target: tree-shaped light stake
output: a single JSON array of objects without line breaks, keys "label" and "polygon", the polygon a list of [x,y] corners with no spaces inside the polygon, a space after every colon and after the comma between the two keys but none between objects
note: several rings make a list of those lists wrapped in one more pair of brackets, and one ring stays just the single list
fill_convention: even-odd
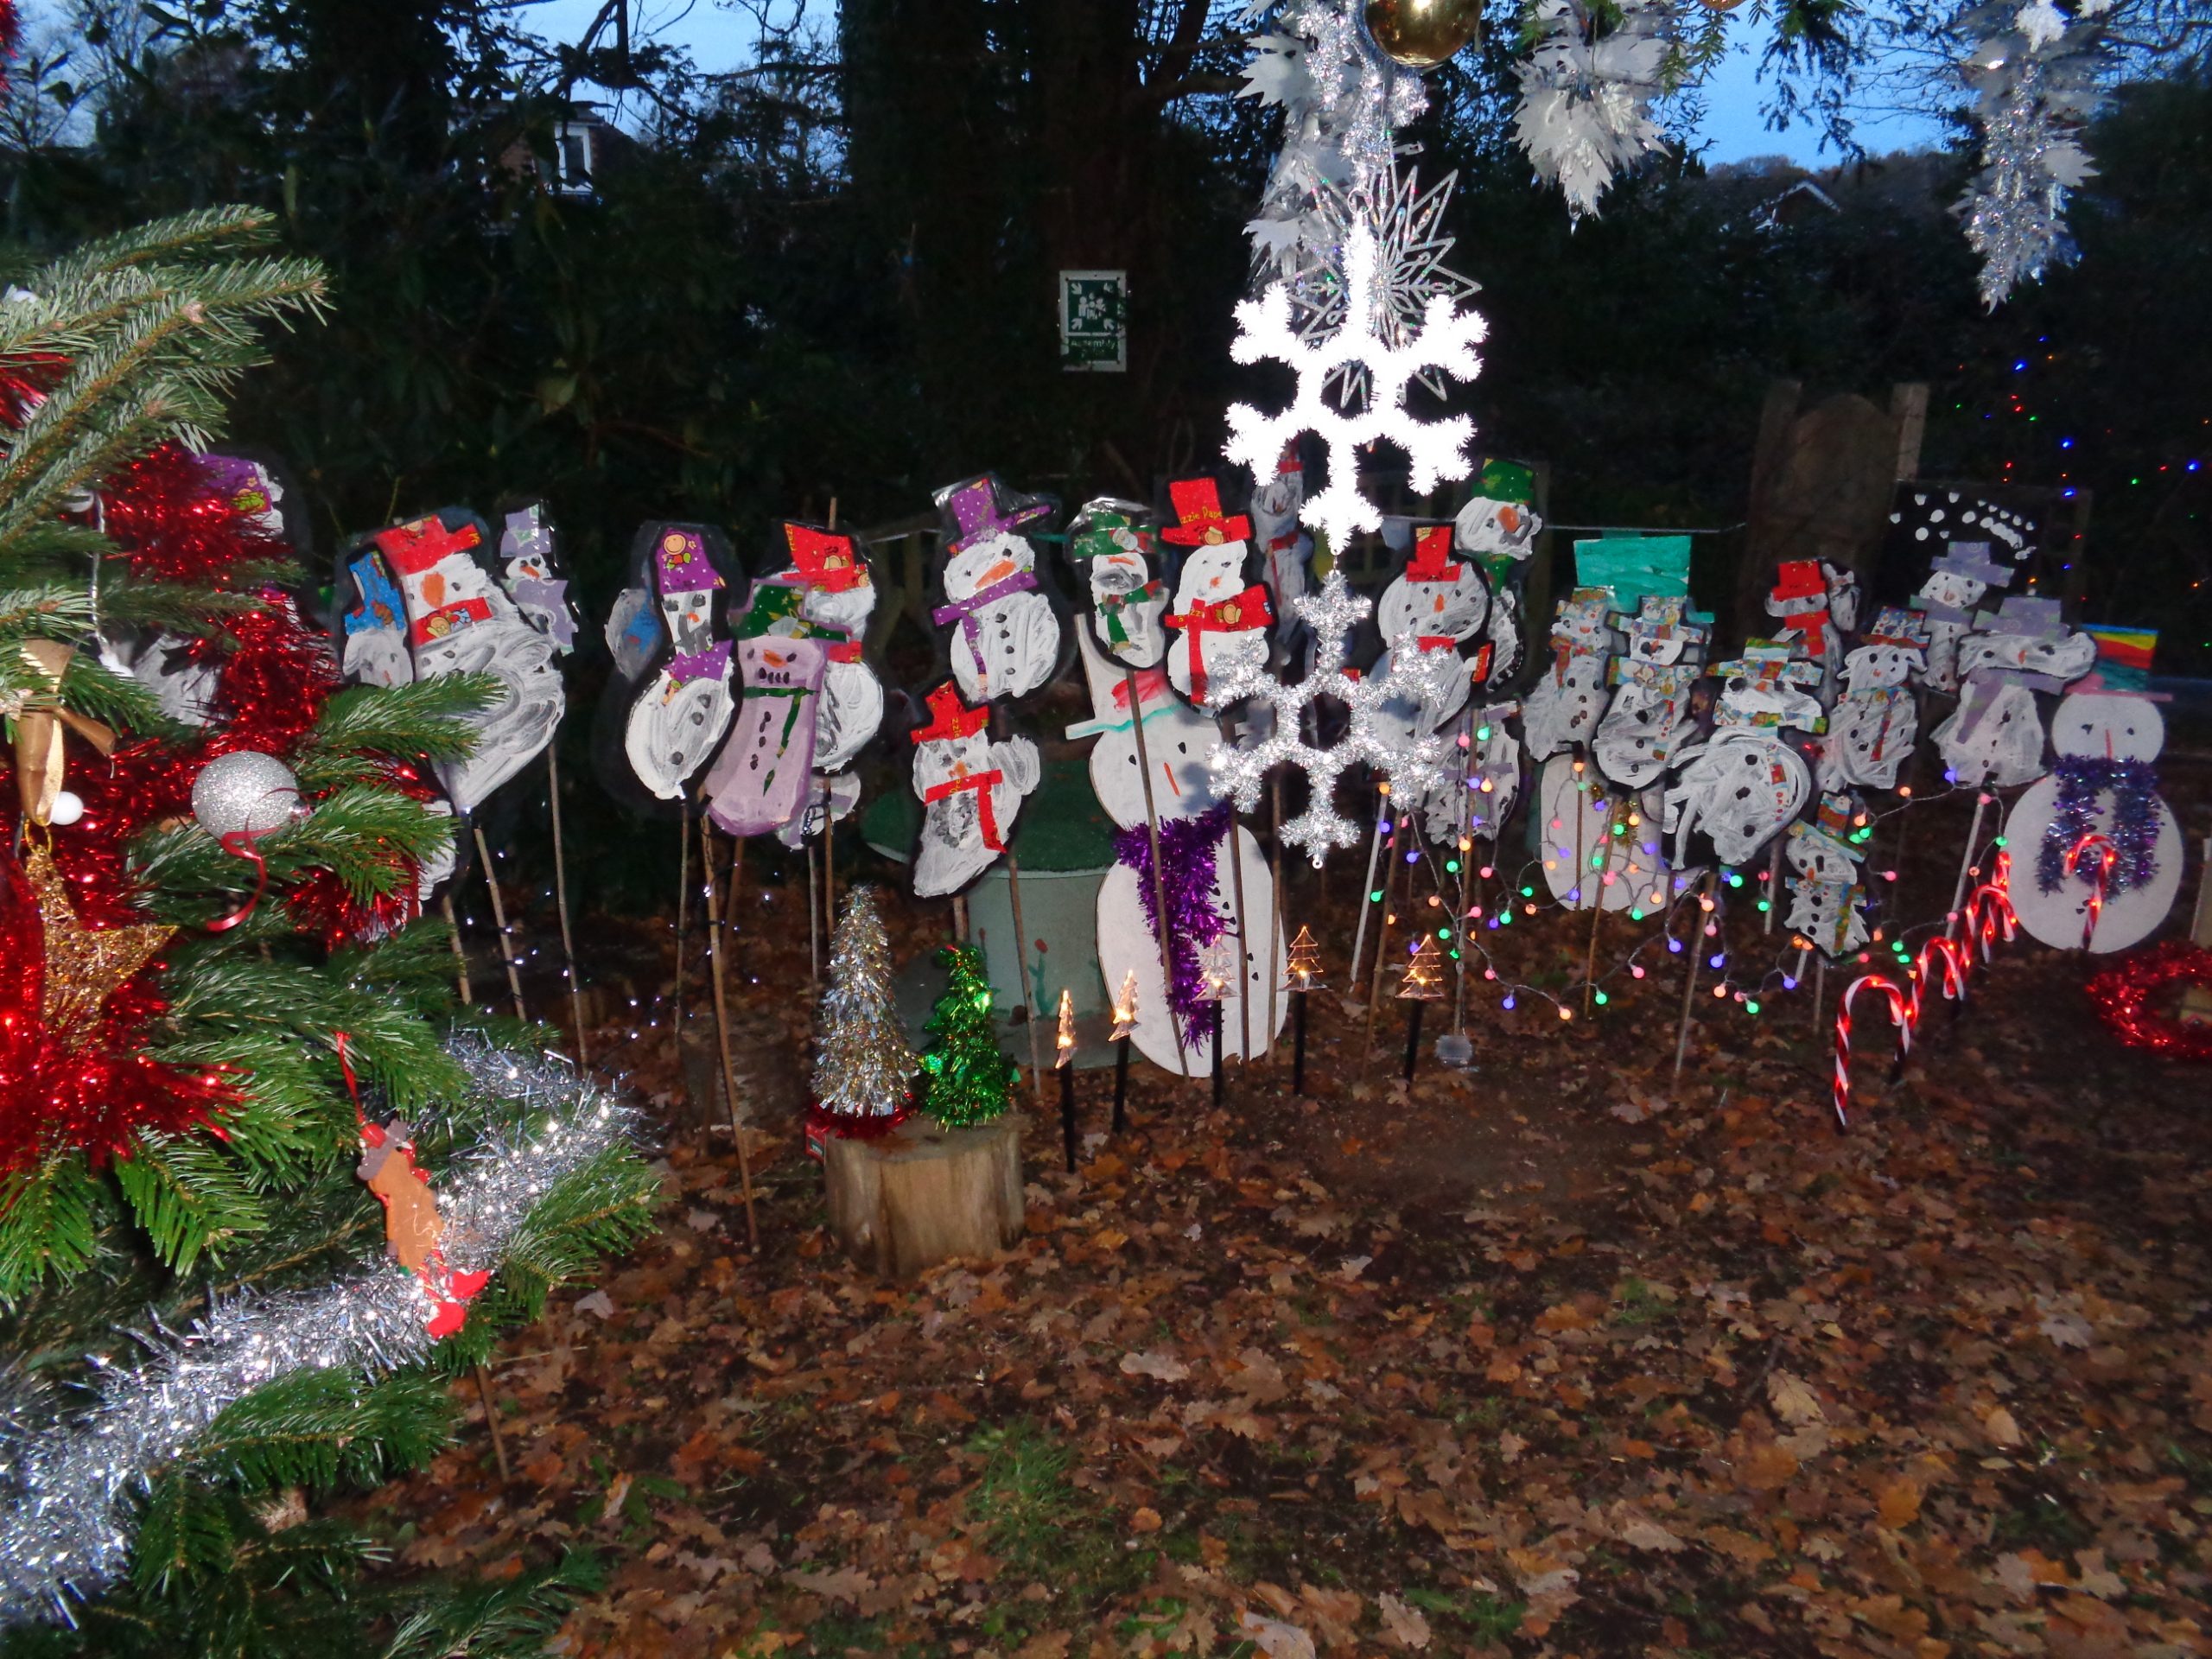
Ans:
[{"label": "tree-shaped light stake", "polygon": [[[1242,941],[1232,935],[1224,935],[1202,950],[1200,959],[1207,1000],[1218,1005],[1240,994],[1242,980]],[[1213,1104],[1217,1108],[1223,1102],[1225,1085],[1222,1033],[1223,1020],[1218,1016],[1214,1020],[1211,1053]]]},{"label": "tree-shaped light stake", "polygon": [[1311,991],[1322,975],[1319,946],[1307,926],[1302,926],[1288,949],[1287,969],[1289,992],[1293,998],[1294,1025],[1294,1093],[1303,1096],[1307,1024],[1307,1004]]},{"label": "tree-shaped light stake", "polygon": [[[1471,423],[1464,416],[1423,422],[1403,407],[1408,386],[1423,370],[1436,370],[1464,383],[1480,372],[1476,346],[1487,333],[1483,319],[1445,293],[1429,296],[1420,327],[1394,346],[1383,321],[1388,307],[1378,296],[1376,243],[1368,226],[1354,225],[1345,251],[1344,325],[1327,340],[1301,340],[1294,322],[1292,286],[1281,282],[1236,309],[1239,331],[1230,354],[1241,365],[1276,359],[1294,369],[1298,385],[1289,407],[1271,416],[1243,404],[1230,407],[1227,457],[1268,478],[1287,445],[1310,430],[1328,446],[1328,485],[1305,502],[1300,518],[1337,549],[1346,547],[1354,531],[1379,530],[1382,515],[1358,489],[1358,450],[1379,441],[1394,444],[1408,454],[1412,493],[1421,495],[1468,475]],[[1364,409],[1344,413],[1328,402],[1327,385],[1351,366],[1365,370],[1369,387]]]},{"label": "tree-shaped light stake", "polygon": [[1055,1065],[1060,1077],[1060,1103],[1066,1161],[1069,1173],[1073,1174],[1077,1166],[1077,1128],[1072,1059],[1076,1047],[1075,1019],[1071,990],[1064,986],[1058,1010]]},{"label": "tree-shaped light stake", "polygon": [[[1419,651],[1409,635],[1392,641],[1391,669],[1369,677],[1343,668],[1344,639],[1371,611],[1371,601],[1350,591],[1339,569],[1332,569],[1320,592],[1293,600],[1290,608],[1314,632],[1314,671],[1295,684],[1283,684],[1261,664],[1245,659],[1210,682],[1209,702],[1219,707],[1252,697],[1268,705],[1274,715],[1271,736],[1248,747],[1221,744],[1209,758],[1213,776],[1242,811],[1256,808],[1266,772],[1287,761],[1308,778],[1307,809],[1281,829],[1281,844],[1302,848],[1318,869],[1329,849],[1356,846],[1360,828],[1334,808],[1335,783],[1344,769],[1360,761],[1390,775],[1394,788],[1414,800],[1442,785],[1447,740],[1436,734],[1417,734],[1396,749],[1376,729],[1376,716],[1385,703],[1439,697],[1450,678],[1465,671],[1453,652]],[[1318,748],[1305,741],[1303,716],[1307,707],[1322,697],[1342,704],[1349,713],[1347,732],[1333,747]]]},{"label": "tree-shaped light stake", "polygon": [[1115,1095],[1111,1123],[1112,1132],[1117,1136],[1126,1130],[1125,1103],[1129,1055],[1137,1015],[1138,994],[1135,971],[1128,971],[1110,1008],[1114,1023],[1110,1039],[1116,1047]]},{"label": "tree-shaped light stake", "polygon": [[1423,1011],[1427,1002],[1443,1000],[1444,993],[1440,958],[1433,938],[1424,933],[1408,957],[1395,995],[1411,1002],[1404,1068],[1404,1079],[1410,1084],[1417,1066]]}]

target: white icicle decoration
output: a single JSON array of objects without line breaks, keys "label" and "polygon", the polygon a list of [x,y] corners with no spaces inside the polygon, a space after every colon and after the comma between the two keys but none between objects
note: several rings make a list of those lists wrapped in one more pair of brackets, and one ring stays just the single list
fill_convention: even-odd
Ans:
[{"label": "white icicle decoration", "polygon": [[[1993,311],[2021,281],[2038,281],[2050,267],[2072,262],[2075,251],[2064,219],[2068,194],[2095,171],[2076,137],[2099,98],[2094,79],[2097,26],[2069,18],[2047,0],[1998,16],[2000,27],[1980,41],[1961,68],[1963,79],[1979,95],[1978,113],[1983,126],[1982,164],[1960,204],[1968,242],[1983,261],[1979,284],[1983,301]],[[2088,19],[2107,8],[2082,5],[2076,12]]]},{"label": "white icicle decoration", "polygon": [[1591,16],[1577,0],[1541,0],[1533,18],[1539,38],[1529,61],[1519,67],[1523,98],[1516,118],[1516,139],[1528,152],[1539,180],[1561,187],[1574,219],[1592,212],[1617,173],[1665,149],[1653,108],[1663,92],[1663,76],[1669,48],[1664,31],[1669,13],[1661,0],[1618,0],[1619,22],[1594,41]]}]

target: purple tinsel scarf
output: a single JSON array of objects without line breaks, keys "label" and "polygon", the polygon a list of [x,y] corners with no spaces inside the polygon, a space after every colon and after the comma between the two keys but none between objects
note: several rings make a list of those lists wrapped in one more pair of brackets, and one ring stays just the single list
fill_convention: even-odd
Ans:
[{"label": "purple tinsel scarf", "polygon": [[[2065,855],[2083,835],[2097,830],[2107,835],[2117,851],[2107,895],[2115,895],[2146,885],[2155,873],[2154,850],[2158,830],[2158,782],[2155,768],[2149,761],[2062,755],[2054,765],[2057,797],[2038,851],[2037,880],[2042,892],[2056,893],[2065,883]],[[2110,825],[2100,827],[2096,813],[2101,794],[2109,790],[2115,798]],[[2083,882],[2094,881],[2096,861],[2084,858],[2076,873]]]},{"label": "purple tinsel scarf", "polygon": [[[1194,818],[1162,821],[1159,825],[1164,895],[1170,913],[1169,959],[1172,970],[1168,1001],[1187,1048],[1199,1049],[1211,1041],[1221,1007],[1207,999],[1198,952],[1230,931],[1230,920],[1213,906],[1217,852],[1231,823],[1230,808],[1224,803]],[[1156,937],[1160,931],[1147,829],[1140,825],[1115,834],[1116,861],[1135,871],[1144,913]]]}]

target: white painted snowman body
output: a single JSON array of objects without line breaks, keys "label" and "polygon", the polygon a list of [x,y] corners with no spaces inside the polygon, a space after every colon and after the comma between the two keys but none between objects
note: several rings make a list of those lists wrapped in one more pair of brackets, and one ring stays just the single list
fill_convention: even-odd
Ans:
[{"label": "white painted snowman body", "polygon": [[[1197,611],[1226,626],[1175,627],[1165,657],[1170,683],[1185,696],[1202,696],[1205,686],[1227,677],[1240,663],[1265,664],[1269,643],[1267,615],[1255,605],[1245,613],[1247,586],[1242,575],[1249,547],[1243,540],[1201,543],[1191,549],[1180,571],[1170,617],[1187,620]],[[1199,652],[1200,680],[1193,682],[1192,652]],[[1225,606],[1236,613],[1231,615],[1219,608]]]},{"label": "white painted snowman body", "polygon": [[[2007,819],[2005,838],[2013,857],[2009,893],[2022,928],[2042,943],[2066,950],[2082,949],[2093,884],[2098,849],[2086,849],[2075,878],[2062,881],[2056,892],[2044,892],[2037,874],[2037,855],[2058,806],[2060,781],[2047,775],[2033,783],[2017,800]],[[2145,698],[2105,691],[2083,691],[2064,697],[2051,721],[2051,745],[2063,761],[2069,757],[2150,762],[2163,750],[2164,721],[2156,703]],[[2153,868],[2148,881],[2107,897],[2087,949],[2104,955],[2130,948],[2153,932],[2171,910],[2181,880],[2185,855],[2179,825],[2170,806],[2161,798],[2154,804],[2157,829],[2152,851]],[[2108,789],[2099,795],[2090,831],[2112,837],[2114,802]]]},{"label": "white painted snowman body", "polygon": [[[1059,624],[1044,594],[1034,587],[1035,551],[1025,537],[1000,531],[963,548],[947,561],[944,581],[947,604],[935,613],[938,623],[951,625],[949,652],[952,671],[964,697],[972,703],[1027,695],[1049,678],[1057,663],[1060,642]],[[1026,578],[1030,586],[1008,588]]]},{"label": "white painted snowman body", "polygon": [[1580,589],[1561,601],[1553,626],[1554,663],[1523,701],[1523,731],[1526,750],[1532,760],[1543,760],[1577,742],[1587,742],[1594,734],[1609,697],[1605,681],[1614,639],[1605,620],[1611,601],[1610,589]]},{"label": "white painted snowman body", "polygon": [[1609,912],[1663,907],[1670,878],[1664,855],[1660,818],[1662,804],[1659,790],[1636,791],[1611,788],[1594,766],[1586,762],[1579,774],[1574,756],[1559,753],[1545,762],[1539,772],[1537,789],[1541,865],[1546,886],[1554,899],[1571,910],[1600,906]]},{"label": "white painted snowman body", "polygon": [[[1035,744],[1022,736],[994,742],[981,724],[973,731],[918,741],[912,770],[912,787],[925,804],[925,820],[914,868],[914,893],[925,899],[962,891],[1001,855],[1010,837],[1024,797],[1037,786],[1042,772]],[[995,772],[995,780],[976,783]]]},{"label": "white painted snowman body", "polygon": [[1844,693],[1834,710],[1821,758],[1820,783],[1824,791],[1838,791],[1848,785],[1893,790],[1901,768],[1914,750],[1918,733],[1918,710],[1908,681],[1925,666],[1923,649],[1906,641],[1884,640],[1860,645],[1844,659]]}]

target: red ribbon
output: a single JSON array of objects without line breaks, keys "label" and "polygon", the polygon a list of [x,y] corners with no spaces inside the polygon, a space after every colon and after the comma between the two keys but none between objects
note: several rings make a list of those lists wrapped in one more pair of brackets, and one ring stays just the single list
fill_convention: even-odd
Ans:
[{"label": "red ribbon", "polygon": [[226,852],[252,862],[257,874],[255,891],[243,906],[230,915],[208,925],[209,932],[221,932],[233,928],[248,920],[266,893],[269,881],[268,866],[254,844],[257,837],[250,832],[239,830],[220,836],[219,843]]},{"label": "red ribbon", "polygon": [[[1155,665],[1149,668],[1133,671],[1139,702],[1161,695],[1169,686],[1164,665]],[[1127,675],[1112,687],[1112,698],[1117,708],[1129,709],[1131,677]]]},{"label": "red ribbon", "polygon": [[[1228,599],[1213,603],[1195,601],[1188,613],[1179,615],[1171,614],[1163,619],[1167,628],[1188,630],[1192,696],[1193,702],[1205,702],[1208,681],[1204,664],[1203,635],[1211,632],[1233,633],[1262,630],[1274,620],[1265,588],[1255,584]],[[1235,621],[1222,620],[1224,611],[1234,611]]]},{"label": "red ribbon", "polygon": [[1006,850],[996,823],[990,788],[1004,779],[1002,772],[995,769],[931,786],[924,793],[925,803],[934,803],[971,790],[977,791],[979,822],[986,848],[996,854]]}]

